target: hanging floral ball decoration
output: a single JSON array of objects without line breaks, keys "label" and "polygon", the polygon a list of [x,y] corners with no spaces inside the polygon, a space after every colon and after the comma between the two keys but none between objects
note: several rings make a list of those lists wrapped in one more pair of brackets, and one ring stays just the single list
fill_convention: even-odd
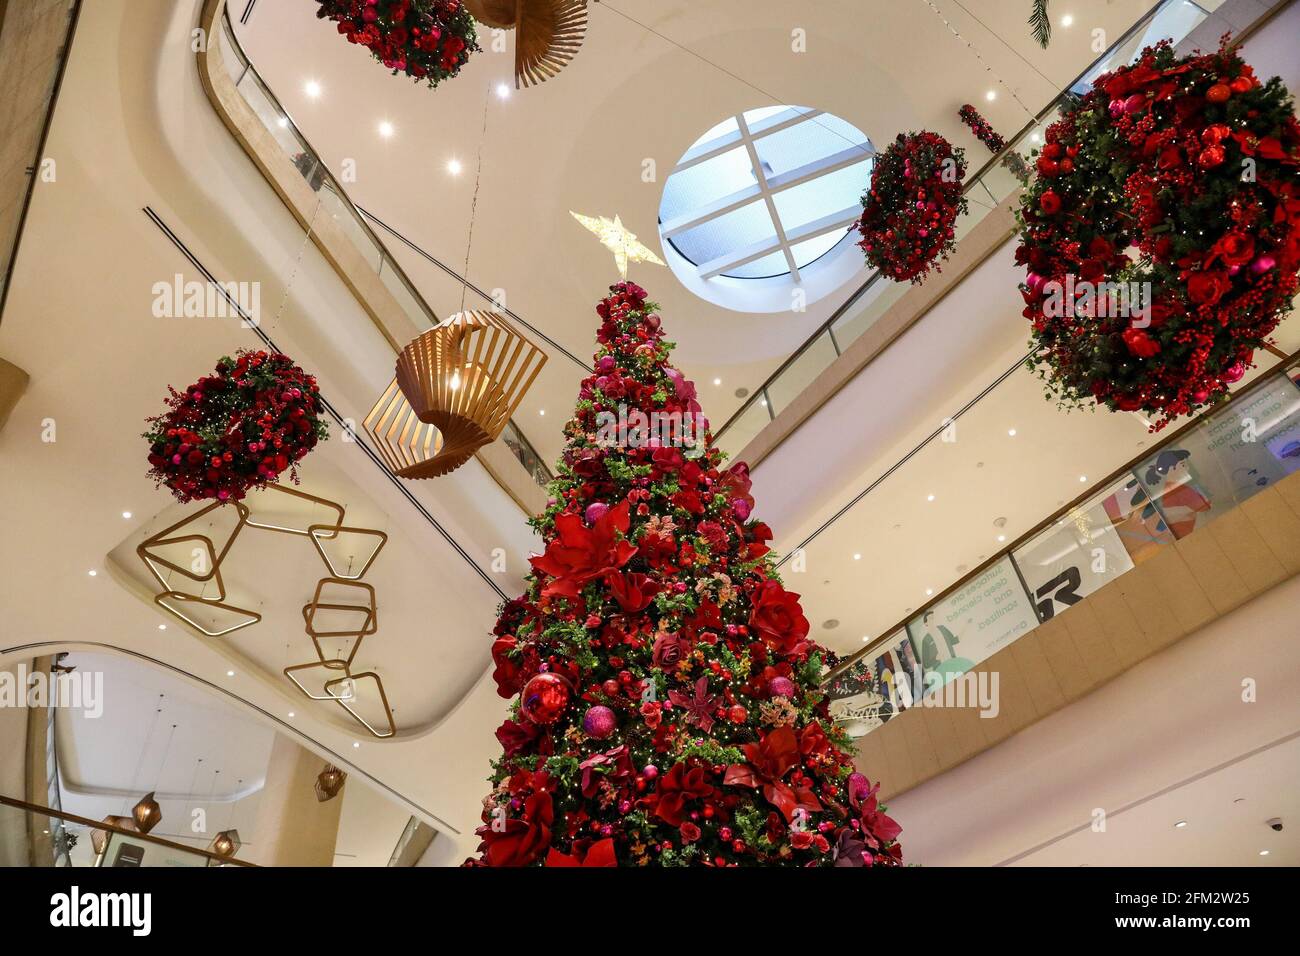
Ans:
[{"label": "hanging floral ball decoration", "polygon": [[1288,91],[1277,77],[1263,84],[1225,40],[1218,52],[1178,58],[1167,41],[1146,49],[1135,63],[1098,78],[1094,88],[1049,128],[1036,162],[1038,177],[1020,201],[1018,262],[1029,269],[1021,289],[1038,352],[1033,362],[1063,406],[1102,404],[1114,410],[1148,412],[1157,431],[1173,419],[1225,398],[1291,305],[1300,266],[1300,130]]},{"label": "hanging floral ball decoration", "polygon": [[297,463],[327,435],[327,424],[322,418],[324,409],[316,380],[283,354],[243,350],[236,358],[222,357],[213,374],[200,379],[182,392],[169,386],[168,411],[148,420],[152,428],[143,435],[149,442],[149,475],[184,503],[207,499],[223,501],[243,499],[249,490],[275,482],[285,471],[297,482]]},{"label": "hanging floral ball decoration", "polygon": [[860,243],[869,264],[892,280],[920,283],[940,259],[946,259],[955,246],[954,227],[957,216],[966,211],[967,203],[961,192],[966,168],[964,153],[935,132],[923,131],[901,134],[874,163],[869,191],[861,198],[864,211],[857,227],[862,236]]},{"label": "hanging floral ball decoration", "polygon": [[318,0],[317,18],[335,21],[340,34],[353,43],[367,47],[373,57],[396,74],[403,73],[432,87],[457,75],[472,53],[479,51],[474,21],[462,0]]}]

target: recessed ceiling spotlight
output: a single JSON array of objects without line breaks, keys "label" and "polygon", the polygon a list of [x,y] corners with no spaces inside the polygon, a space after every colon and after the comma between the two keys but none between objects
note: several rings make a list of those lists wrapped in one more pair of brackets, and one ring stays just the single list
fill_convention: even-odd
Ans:
[{"label": "recessed ceiling spotlight", "polygon": [[457,158],[452,158],[447,162],[446,167],[448,173],[454,176],[459,176],[464,168],[461,163]]},{"label": "recessed ceiling spotlight", "polygon": [[358,749],[360,747],[360,743],[355,741],[354,741],[353,745],[354,749]]},{"label": "recessed ceiling spotlight", "polygon": [[1185,828],[1188,824],[1186,820],[1179,820],[1174,825],[1175,828]]},{"label": "recessed ceiling spotlight", "polygon": [[1082,483],[1086,483],[1087,479],[1087,475],[1080,475],[1079,480]]},{"label": "recessed ceiling spotlight", "polygon": [[539,409],[539,416],[544,416],[545,414],[545,410],[543,409]]},{"label": "recessed ceiling spotlight", "polygon": [[853,557],[854,561],[861,560],[861,556],[862,557],[860,553],[855,553],[854,552]]},{"label": "recessed ceiling spotlight", "polygon": [[932,493],[927,496],[927,501],[932,502],[935,500],[935,495]]},{"label": "recessed ceiling spotlight", "polygon": [[1008,429],[1008,437],[1015,437],[1018,431],[1014,428]]},{"label": "recessed ceiling spotlight", "polygon": [[1069,14],[1065,14],[1061,19],[1061,26],[1067,28],[1073,25],[1074,20],[1073,16]]},{"label": "recessed ceiling spotlight", "polygon": [[127,519],[129,520],[132,516],[132,512],[128,511],[123,511],[122,514],[123,519]]},{"label": "recessed ceiling spotlight", "polygon": [[233,670],[229,670],[225,673],[227,677],[231,677],[235,676],[235,672]]},{"label": "recessed ceiling spotlight", "polygon": [[723,383],[720,377],[714,377],[713,381],[714,387],[719,386]]},{"label": "recessed ceiling spotlight", "polygon": [[395,133],[395,129],[392,123],[386,120],[379,122],[377,129],[380,136],[387,139],[392,137]]},{"label": "recessed ceiling spotlight", "polygon": [[862,642],[866,643],[870,640],[869,636],[864,635],[862,638]]},{"label": "recessed ceiling spotlight", "polygon": [[931,588],[927,588],[926,591],[926,595],[930,597],[933,593],[933,589]]},{"label": "recessed ceiling spotlight", "polygon": [[304,91],[307,96],[312,99],[318,99],[322,92],[322,87],[315,79],[306,81],[304,85]]},{"label": "recessed ceiling spotlight", "polygon": [[986,92],[986,100],[990,102],[994,101],[997,95],[995,90],[990,90]]},{"label": "recessed ceiling spotlight", "polygon": [[1258,852],[1261,857],[1270,855],[1270,851],[1266,849]]},{"label": "recessed ceiling spotlight", "polygon": [[1005,542],[1006,538],[1005,534],[1001,534],[997,536],[997,541],[1001,543],[1001,542]]},{"label": "recessed ceiling spotlight", "polygon": [[160,631],[164,631],[167,629],[167,625],[165,623],[161,623],[157,626]]},{"label": "recessed ceiling spotlight", "polygon": [[97,576],[97,570],[93,569],[92,569],[88,571],[89,576],[93,577]]},{"label": "recessed ceiling spotlight", "polygon": [[296,716],[296,712],[291,711],[286,715],[290,718],[294,718]]},{"label": "recessed ceiling spotlight", "polygon": [[496,87],[496,94],[498,98],[504,100],[509,98],[511,94],[510,86],[503,82],[499,82]]}]

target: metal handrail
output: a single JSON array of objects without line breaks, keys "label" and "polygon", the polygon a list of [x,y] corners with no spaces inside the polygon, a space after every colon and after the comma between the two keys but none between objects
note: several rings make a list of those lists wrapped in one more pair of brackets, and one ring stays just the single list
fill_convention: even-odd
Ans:
[{"label": "metal handrail", "polygon": [[[1131,25],[1118,40],[1082,71],[1045,107],[1033,117],[963,185],[962,195],[966,196],[983,183],[984,178],[1001,164],[1023,138],[1072,95],[1071,90],[1100,63],[1104,62],[1149,24],[1160,12],[1179,0],[1163,0]],[[735,422],[751,410],[756,402],[764,401],[771,417],[776,418],[767,392],[799,359],[825,336],[829,338],[837,356],[841,353],[832,328],[864,294],[882,278],[881,272],[877,270],[871,273],[796,350],[789,355],[727,420],[715,433],[715,438],[720,439]]]},{"label": "metal handrail", "polygon": [[[831,682],[863,658],[877,652],[910,621],[914,620],[1005,558],[1010,558],[1014,564],[1014,553],[1043,531],[1095,496],[1122,476],[1204,423],[1206,417],[1199,415],[1166,435],[1162,441],[1147,448],[1075,497],[936,595],[887,629],[883,630],[878,637],[842,660],[822,678],[823,685]],[[1217,413],[1235,405],[1272,380],[1274,375],[1285,372],[1300,363],[1300,350],[1284,357],[1212,412]]]},{"label": "metal handrail", "polygon": [[196,848],[101,821],[97,821],[61,810],[57,810],[0,794],[0,805],[10,806],[33,814],[73,823],[95,830],[99,830],[122,835],[145,842],[203,857],[214,863],[242,867],[256,868],[256,864],[230,857],[224,857],[203,849]]}]

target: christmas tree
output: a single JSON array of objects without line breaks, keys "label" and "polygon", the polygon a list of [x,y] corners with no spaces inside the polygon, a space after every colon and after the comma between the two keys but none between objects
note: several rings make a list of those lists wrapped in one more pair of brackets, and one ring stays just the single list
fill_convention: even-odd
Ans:
[{"label": "christmas tree", "polygon": [[820,680],[832,657],[808,638],[809,625],[797,598],[779,582],[769,550],[770,528],[750,516],[754,504],[746,465],[724,469],[691,383],[667,361],[673,344],[664,340],[657,309],[636,284],[621,281],[595,309],[601,320],[594,373],[583,381],[547,509],[532,521],[547,547],[533,560],[526,593],[502,607],[492,651],[498,693],[516,703],[496,734],[503,748],[484,807],[479,866],[709,865],[867,866],[899,864],[898,825],[878,805],[875,788],[853,766],[846,737],[832,724]]}]

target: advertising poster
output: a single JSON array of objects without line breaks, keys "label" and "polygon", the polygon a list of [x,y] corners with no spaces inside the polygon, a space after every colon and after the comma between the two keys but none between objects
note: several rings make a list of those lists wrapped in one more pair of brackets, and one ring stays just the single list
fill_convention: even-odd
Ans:
[{"label": "advertising poster", "polygon": [[1003,558],[964,586],[911,621],[907,627],[918,650],[926,688],[931,689],[965,672],[1038,625],[1038,620],[1009,558]]},{"label": "advertising poster", "polygon": [[1105,498],[1072,510],[1059,523],[1045,531],[1014,554],[1041,620],[1047,620],[1132,568],[1134,563],[1104,504]]}]

